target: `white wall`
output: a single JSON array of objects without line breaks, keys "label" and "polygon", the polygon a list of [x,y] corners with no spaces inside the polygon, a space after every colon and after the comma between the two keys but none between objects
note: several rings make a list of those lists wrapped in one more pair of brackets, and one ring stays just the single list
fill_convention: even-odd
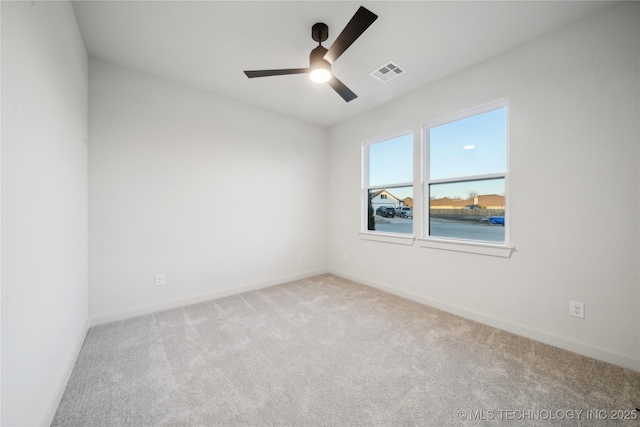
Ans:
[{"label": "white wall", "polygon": [[[327,129],[257,109],[97,60],[90,59],[89,141],[90,201],[89,205],[90,247],[89,309],[92,320],[102,322],[275,283],[326,271],[327,225]],[[154,277],[159,273],[166,275],[166,286],[154,287]]]},{"label": "white wall", "polygon": [[[640,371],[639,210],[639,3],[628,3],[608,9],[603,13],[452,76],[390,104],[330,129],[329,188],[334,203],[344,209],[329,212],[329,270],[519,334]],[[360,142],[401,129],[413,127],[418,136],[423,123],[505,97],[510,103],[510,180],[511,242],[516,249],[509,259],[360,240]],[[586,319],[568,317],[569,299],[586,303]]]},{"label": "white wall", "polygon": [[2,208],[1,212],[2,242],[2,425],[11,426],[48,424],[53,416],[88,326],[87,261],[87,57],[71,5],[67,2],[3,2],[2,7]]}]

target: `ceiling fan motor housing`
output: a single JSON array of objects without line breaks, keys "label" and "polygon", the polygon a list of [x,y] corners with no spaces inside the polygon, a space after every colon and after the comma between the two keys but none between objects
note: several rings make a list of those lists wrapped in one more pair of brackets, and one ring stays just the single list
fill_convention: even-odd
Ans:
[{"label": "ceiling fan motor housing", "polygon": [[331,71],[331,65],[328,61],[324,59],[324,57],[328,50],[322,46],[318,46],[310,52],[310,68],[315,69],[322,68]]}]

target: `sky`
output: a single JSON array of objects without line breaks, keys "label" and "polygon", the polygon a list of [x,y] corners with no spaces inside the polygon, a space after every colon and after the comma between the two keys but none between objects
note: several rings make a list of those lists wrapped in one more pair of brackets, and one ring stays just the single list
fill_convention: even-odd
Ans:
[{"label": "sky", "polygon": [[507,155],[506,142],[506,108],[502,108],[431,128],[429,132],[429,150],[430,154],[429,169],[430,179],[434,180],[483,175],[494,173],[506,172],[506,159]]},{"label": "sky", "polygon": [[369,185],[374,186],[390,184],[409,183],[413,183],[413,133],[393,139],[370,145],[369,152]]},{"label": "sky", "polygon": [[[428,136],[429,166],[429,177],[433,180],[460,178],[507,172],[507,111],[505,107],[484,113],[430,128]],[[413,196],[412,186],[397,188],[390,188],[398,184],[411,184],[413,180],[413,134],[409,134],[369,146],[369,186],[389,186],[388,191],[400,199]],[[452,197],[467,198],[470,192],[481,194],[504,194],[504,179],[492,179],[456,183],[431,185],[431,197]]]}]

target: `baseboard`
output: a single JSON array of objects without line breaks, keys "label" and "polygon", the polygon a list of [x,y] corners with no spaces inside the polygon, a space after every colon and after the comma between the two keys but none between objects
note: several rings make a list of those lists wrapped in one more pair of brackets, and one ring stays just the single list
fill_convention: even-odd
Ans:
[{"label": "baseboard", "polygon": [[43,417],[40,423],[41,426],[50,426],[52,423],[58,407],[60,403],[75,365],[77,359],[91,324],[91,320],[87,319],[76,341],[76,343],[68,360],[64,371],[59,381],[58,385]]},{"label": "baseboard", "polygon": [[225,297],[293,281],[328,273],[328,270],[322,269],[295,275],[287,276],[265,281],[242,286],[224,289],[208,293],[182,298],[157,304],[152,304],[114,313],[92,317],[90,322],[93,326],[131,318],[162,311]]},{"label": "baseboard", "polygon": [[640,372],[640,360],[599,348],[554,335],[519,324],[506,321],[439,301],[424,297],[346,273],[337,270],[329,269],[329,273],[408,299],[435,308],[505,331],[556,347],[632,370]]}]

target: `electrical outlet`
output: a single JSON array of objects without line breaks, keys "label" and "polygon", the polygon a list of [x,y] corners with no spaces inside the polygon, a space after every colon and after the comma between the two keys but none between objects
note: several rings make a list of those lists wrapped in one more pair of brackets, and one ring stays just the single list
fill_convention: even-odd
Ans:
[{"label": "electrical outlet", "polygon": [[582,302],[570,301],[570,308],[569,312],[570,316],[571,316],[584,319],[585,318],[585,314],[584,309],[585,311],[584,303]]},{"label": "electrical outlet", "polygon": [[349,257],[347,253],[343,253],[342,256],[342,261],[347,262],[349,259]]},{"label": "electrical outlet", "polygon": [[299,254],[298,257],[298,262],[303,262],[304,260],[304,256],[303,254]]},{"label": "electrical outlet", "polygon": [[165,282],[165,276],[162,274],[157,274],[155,277],[155,286],[157,287],[164,286]]}]

